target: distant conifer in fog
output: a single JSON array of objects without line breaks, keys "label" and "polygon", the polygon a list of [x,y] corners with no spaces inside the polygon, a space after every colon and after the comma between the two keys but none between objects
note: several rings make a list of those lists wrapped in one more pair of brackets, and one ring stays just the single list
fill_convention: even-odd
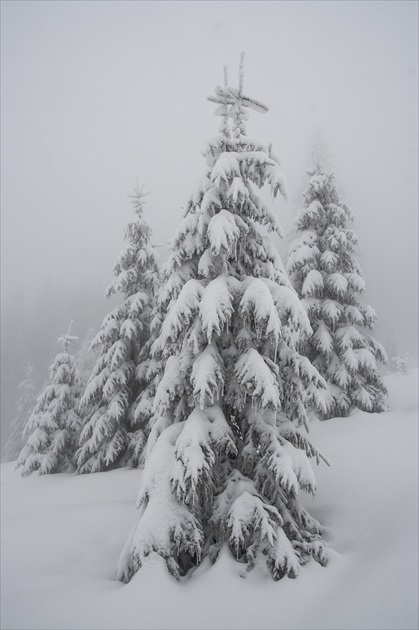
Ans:
[{"label": "distant conifer in fog", "polygon": [[26,377],[18,386],[19,397],[16,404],[16,415],[12,422],[10,435],[5,446],[5,461],[12,461],[16,460],[25,443],[24,430],[30,415],[34,409],[36,401],[35,392],[35,385],[33,377],[33,366],[28,362],[25,369]]}]

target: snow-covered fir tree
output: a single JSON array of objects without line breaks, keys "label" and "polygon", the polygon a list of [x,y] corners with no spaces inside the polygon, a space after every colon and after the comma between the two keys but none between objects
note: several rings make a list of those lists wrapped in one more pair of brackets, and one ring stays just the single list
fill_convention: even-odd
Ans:
[{"label": "snow-covered fir tree", "polygon": [[35,390],[35,383],[33,377],[33,367],[29,361],[25,368],[25,378],[18,386],[19,397],[16,404],[16,415],[11,425],[11,432],[5,446],[5,461],[12,461],[16,460],[25,444],[24,430],[30,415],[34,409],[36,401]]},{"label": "snow-covered fir tree", "polygon": [[362,297],[366,285],[355,255],[357,237],[353,229],[353,214],[339,195],[332,172],[328,172],[317,159],[309,172],[309,180],[303,196],[304,203],[296,218],[295,227],[295,237],[291,245],[287,266],[287,272],[305,307],[314,333],[305,344],[304,352],[328,383],[328,411],[322,414],[324,418],[347,416],[354,407],[370,412],[380,412],[386,409],[386,391],[376,361],[387,362],[384,348],[371,335],[377,314],[370,306],[363,304]]},{"label": "snow-covered fir tree", "polygon": [[97,472],[129,464],[137,466],[145,441],[145,435],[142,428],[143,420],[146,410],[139,403],[138,398],[147,386],[146,377],[149,360],[150,326],[154,296],[159,282],[158,257],[151,240],[151,229],[143,217],[144,205],[144,194],[137,189],[133,197],[134,217],[127,225],[125,232],[126,245],[116,260],[113,280],[106,292],[107,297],[120,292],[124,301],[105,318],[99,332],[92,343],[92,351],[98,350],[99,355],[81,401],[80,408],[84,424],[81,434],[78,455],[78,473]]},{"label": "snow-covered fir tree", "polygon": [[157,387],[145,466],[138,501],[140,516],[121,554],[117,577],[127,583],[153,551],[164,558],[173,577],[184,576],[205,558],[214,563],[223,546],[248,569],[258,565],[278,579],[285,575],[295,578],[300,568],[311,556],[324,565],[327,559],[319,523],[310,516],[298,500],[299,489],[314,493],[316,485],[309,457],[319,461],[322,456],[305,436],[308,407],[324,409],[325,383],[307,359],[298,353],[297,344],[311,333],[307,316],[287,277],[279,256],[264,228],[273,232],[281,231],[274,215],[258,196],[255,190],[268,183],[274,197],[285,192],[284,179],[272,150],[245,136],[246,106],[263,112],[268,108],[242,94],[242,70],[239,89],[217,88],[215,97],[208,97],[220,105],[216,111],[222,118],[221,135],[209,143],[205,151],[207,167],[201,182],[187,204],[184,217],[172,243],[167,276],[159,301],[162,318],[160,333],[152,348],[154,359],[163,359],[164,371]]},{"label": "snow-covered fir tree", "polygon": [[26,442],[20,453],[16,468],[21,468],[22,475],[26,476],[38,470],[40,474],[48,474],[75,471],[75,456],[80,428],[80,419],[77,412],[80,394],[80,388],[73,356],[68,353],[69,346],[78,338],[70,335],[70,329],[67,334],[59,338],[58,342],[62,345],[63,351],[57,355],[50,369],[51,383],[47,384],[37,399],[36,404],[28,420],[24,433]]}]

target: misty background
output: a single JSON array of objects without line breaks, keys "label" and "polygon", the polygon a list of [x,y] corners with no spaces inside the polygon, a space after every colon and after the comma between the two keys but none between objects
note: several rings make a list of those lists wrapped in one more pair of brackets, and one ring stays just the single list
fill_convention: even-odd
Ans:
[{"label": "misty background", "polygon": [[[205,100],[223,80],[223,65],[228,65],[231,85],[236,85],[241,50],[246,52],[244,93],[270,106],[266,115],[250,111],[247,134],[266,144],[272,142],[287,177],[290,200],[273,202],[287,236],[290,232],[305,180],[305,173],[314,138],[320,134],[327,150],[339,190],[356,215],[355,230],[359,237],[358,257],[367,283],[366,301],[379,312],[375,336],[391,351],[409,352],[414,365],[417,361],[417,289],[418,100],[417,63],[417,2],[331,2],[224,2],[101,2],[1,1],[1,426],[4,439],[15,412],[16,387],[23,379],[26,360],[33,362],[38,391],[48,377],[48,368],[60,348],[56,341],[74,319],[72,331],[82,342],[90,326],[97,331],[105,315],[120,299],[105,300],[104,292],[112,277],[113,263],[123,244],[123,230],[132,213],[129,196],[137,183],[149,192],[144,213],[160,246],[161,262],[167,258],[167,243],[178,226],[184,204],[205,170],[201,149],[206,140],[217,135],[220,119],[213,116],[215,105]],[[288,244],[285,238],[278,246],[285,259]]]}]

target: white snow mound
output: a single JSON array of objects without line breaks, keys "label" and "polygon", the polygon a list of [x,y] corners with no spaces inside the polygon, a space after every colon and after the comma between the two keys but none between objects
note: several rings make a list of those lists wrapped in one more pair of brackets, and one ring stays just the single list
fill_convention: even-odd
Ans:
[{"label": "white snow mound", "polygon": [[242,580],[243,566],[234,560],[227,549],[222,550],[216,564],[211,567],[206,559],[190,580],[179,584],[167,572],[164,561],[152,553],[128,585],[115,580],[118,559],[132,526],[137,522],[136,500],[141,471],[126,469],[80,476],[67,474],[22,478],[14,471],[14,463],[1,465],[1,577],[1,627],[7,629],[174,628],[309,629],[417,629],[418,557],[417,369],[406,374],[388,375],[390,411],[382,414],[353,413],[349,418],[312,423],[311,439],[332,463],[331,470],[323,465],[315,470],[318,490],[316,497],[307,496],[304,502],[311,514],[325,526],[332,551],[330,564],[325,569],[313,561],[301,569],[299,578],[274,582],[257,567]]}]

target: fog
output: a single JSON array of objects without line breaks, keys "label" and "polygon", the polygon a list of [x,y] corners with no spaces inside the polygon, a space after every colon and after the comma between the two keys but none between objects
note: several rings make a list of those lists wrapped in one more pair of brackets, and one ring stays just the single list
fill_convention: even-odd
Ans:
[{"label": "fog", "polygon": [[[228,64],[231,83],[236,85],[240,51],[246,52],[244,93],[270,106],[265,116],[251,111],[247,127],[250,136],[267,143],[272,141],[286,175],[291,194],[289,202],[274,202],[286,234],[290,231],[314,137],[320,130],[340,191],[357,216],[355,229],[359,237],[359,258],[367,284],[366,300],[378,311],[377,339],[417,358],[417,195],[418,189],[417,2],[393,2],[173,2],[2,2],[1,6],[1,188],[2,428],[6,431],[14,413],[17,384],[24,378],[24,365],[29,358],[36,367],[38,389],[48,377],[48,367],[58,350],[57,339],[74,319],[72,332],[82,340],[90,326],[97,328],[114,303],[104,299],[104,292],[111,279],[114,260],[123,245],[123,228],[131,216],[130,194],[137,182],[150,192],[145,210],[164,262],[168,243],[180,220],[182,207],[203,172],[202,144],[217,133],[219,121],[213,114],[215,106],[205,99],[223,79],[223,66]],[[287,240],[280,244],[280,253],[286,255]]]}]

